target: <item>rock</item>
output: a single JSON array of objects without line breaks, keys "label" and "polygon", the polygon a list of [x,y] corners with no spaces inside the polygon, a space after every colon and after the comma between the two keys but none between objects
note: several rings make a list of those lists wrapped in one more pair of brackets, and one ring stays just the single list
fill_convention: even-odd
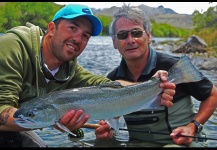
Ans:
[{"label": "rock", "polygon": [[158,45],[156,48],[156,50],[163,50],[163,48],[164,50],[163,45]]},{"label": "rock", "polygon": [[186,42],[181,43],[181,45],[176,48],[171,52],[174,53],[197,53],[195,52],[201,53],[205,53],[207,52],[206,47],[207,49],[207,45],[206,43],[203,39],[198,36],[194,35],[193,35],[189,37]]},{"label": "rock", "polygon": [[215,58],[208,58],[210,59],[206,59],[203,63],[202,61],[201,65],[199,65],[200,67],[200,69],[205,70],[209,70],[209,71],[213,70],[217,70],[217,59]]},{"label": "rock", "polygon": [[152,39],[151,45],[154,46],[158,45],[157,44],[157,42],[156,41]]}]

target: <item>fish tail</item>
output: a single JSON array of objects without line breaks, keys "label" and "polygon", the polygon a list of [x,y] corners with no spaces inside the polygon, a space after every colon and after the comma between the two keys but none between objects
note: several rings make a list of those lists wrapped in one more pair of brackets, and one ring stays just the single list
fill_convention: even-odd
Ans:
[{"label": "fish tail", "polygon": [[201,72],[197,69],[195,67],[191,62],[190,58],[186,55],[182,55],[184,56],[181,56],[179,61],[175,64],[174,65],[168,72],[168,79],[172,82],[176,84],[183,83],[196,82],[202,80],[204,77]]}]

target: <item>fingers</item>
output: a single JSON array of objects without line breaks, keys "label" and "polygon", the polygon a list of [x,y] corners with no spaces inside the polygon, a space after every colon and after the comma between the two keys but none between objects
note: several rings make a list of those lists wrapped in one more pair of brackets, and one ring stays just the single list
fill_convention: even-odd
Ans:
[{"label": "fingers", "polygon": [[103,125],[107,125],[107,122],[104,120],[100,120],[98,124]]},{"label": "fingers", "polygon": [[175,94],[175,89],[163,89],[162,98],[167,99],[171,99],[169,100],[173,99],[173,97]]},{"label": "fingers", "polygon": [[175,90],[176,86],[176,84],[171,82],[167,82],[169,81],[165,82],[161,82],[160,84],[160,87],[166,89],[171,89]]},{"label": "fingers", "polygon": [[172,138],[174,142],[175,143],[180,145],[181,144],[186,145],[190,145],[192,143],[193,139],[188,137],[184,137],[178,136],[176,135],[183,135],[194,136],[188,128],[185,127],[187,126],[183,126],[181,127],[177,127],[179,128],[174,129],[170,135]]},{"label": "fingers", "polygon": [[164,70],[159,70],[152,76],[154,77],[162,79],[160,80],[162,81],[166,81],[168,77],[168,72]]},{"label": "fingers", "polygon": [[173,83],[168,82],[166,83],[161,83],[164,85],[161,87],[164,87],[163,92],[161,98],[161,105],[163,105],[169,107],[173,106],[173,101],[172,103],[173,97],[175,94],[175,89],[176,85]]},{"label": "fingers", "polygon": [[[71,110],[69,111],[61,118],[60,122],[65,125],[69,123],[67,122],[71,121],[67,118],[71,118],[74,117],[74,116],[76,112],[75,110]],[[78,116],[78,112],[79,113],[82,111],[78,111],[77,114]]]},{"label": "fingers", "polygon": [[[173,106],[173,102],[172,102],[174,94],[175,94],[175,91],[173,90],[164,90],[164,93],[162,93],[161,100],[161,105],[163,105],[169,107]],[[165,92],[166,91],[168,92]]]},{"label": "fingers", "polygon": [[[87,115],[83,115],[83,111],[82,110],[74,111],[76,110],[72,110],[68,111],[60,120],[61,125],[62,124],[70,130],[72,131],[83,126],[86,123],[89,118],[89,116]],[[58,128],[59,130],[63,132],[64,131]]]},{"label": "fingers", "polygon": [[160,78],[161,80],[160,87],[164,89],[163,90],[161,98],[161,105],[163,105],[169,107],[173,106],[173,101],[172,103],[173,97],[175,94],[175,90],[176,86],[175,83],[170,83],[172,82],[167,81],[168,76],[168,72],[164,70],[159,70],[152,76],[155,77]]},{"label": "fingers", "polygon": [[95,134],[97,139],[111,139],[113,137],[113,133],[111,127],[104,121],[100,121],[99,124],[102,125],[95,130]]},{"label": "fingers", "polygon": [[173,106],[173,102],[172,101],[173,99],[170,100],[161,98],[161,105],[163,105],[169,107]]}]

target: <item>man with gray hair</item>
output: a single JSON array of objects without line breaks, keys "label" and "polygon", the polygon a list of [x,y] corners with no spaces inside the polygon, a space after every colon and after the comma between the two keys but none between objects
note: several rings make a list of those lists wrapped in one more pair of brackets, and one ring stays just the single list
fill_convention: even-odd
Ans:
[{"label": "man with gray hair", "polygon": [[[173,106],[169,108],[165,106],[164,110],[157,111],[151,110],[144,110],[136,112],[123,116],[129,131],[130,140],[135,139],[150,142],[154,142],[163,146],[184,146],[197,147],[206,146],[206,143],[202,141],[192,140],[194,138],[178,136],[180,134],[190,136],[203,136],[204,134],[202,131],[203,126],[213,113],[217,106],[217,89],[207,77],[204,77],[204,79],[198,82],[186,83],[176,85],[176,94],[174,95]],[[141,82],[149,80],[156,70],[169,70],[179,59],[179,57],[173,56],[153,50],[150,45],[151,43],[151,22],[144,12],[139,9],[124,4],[114,15],[113,20],[110,25],[109,32],[112,38],[114,48],[118,50],[122,57],[121,64],[108,74],[107,77],[112,80],[116,80],[121,79],[133,82]],[[97,139],[106,139],[114,137],[109,125],[104,121],[102,119],[99,123],[101,126],[96,129],[95,133]],[[192,96],[201,103],[197,114],[196,112],[191,97]],[[159,134],[152,134],[144,131],[158,132]],[[142,132],[135,132],[131,130],[137,130]],[[163,134],[161,136],[160,133],[167,133],[167,135]]]}]

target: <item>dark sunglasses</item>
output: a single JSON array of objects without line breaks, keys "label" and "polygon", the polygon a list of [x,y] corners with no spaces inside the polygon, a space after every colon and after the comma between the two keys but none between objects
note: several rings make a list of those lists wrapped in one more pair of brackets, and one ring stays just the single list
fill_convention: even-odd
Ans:
[{"label": "dark sunglasses", "polygon": [[124,40],[128,38],[128,33],[130,32],[132,37],[137,38],[138,38],[142,37],[143,33],[144,32],[146,31],[137,30],[133,29],[134,30],[126,31],[122,31],[118,32],[115,36],[120,40]]},{"label": "dark sunglasses", "polygon": [[66,63],[67,65],[68,70],[67,77],[62,79],[57,78],[54,76],[52,74],[48,68],[44,63],[42,53],[42,48],[41,51],[41,60],[42,70],[44,74],[45,77],[50,80],[54,80],[58,82],[64,82],[68,81],[69,77],[70,69],[68,62]]}]

